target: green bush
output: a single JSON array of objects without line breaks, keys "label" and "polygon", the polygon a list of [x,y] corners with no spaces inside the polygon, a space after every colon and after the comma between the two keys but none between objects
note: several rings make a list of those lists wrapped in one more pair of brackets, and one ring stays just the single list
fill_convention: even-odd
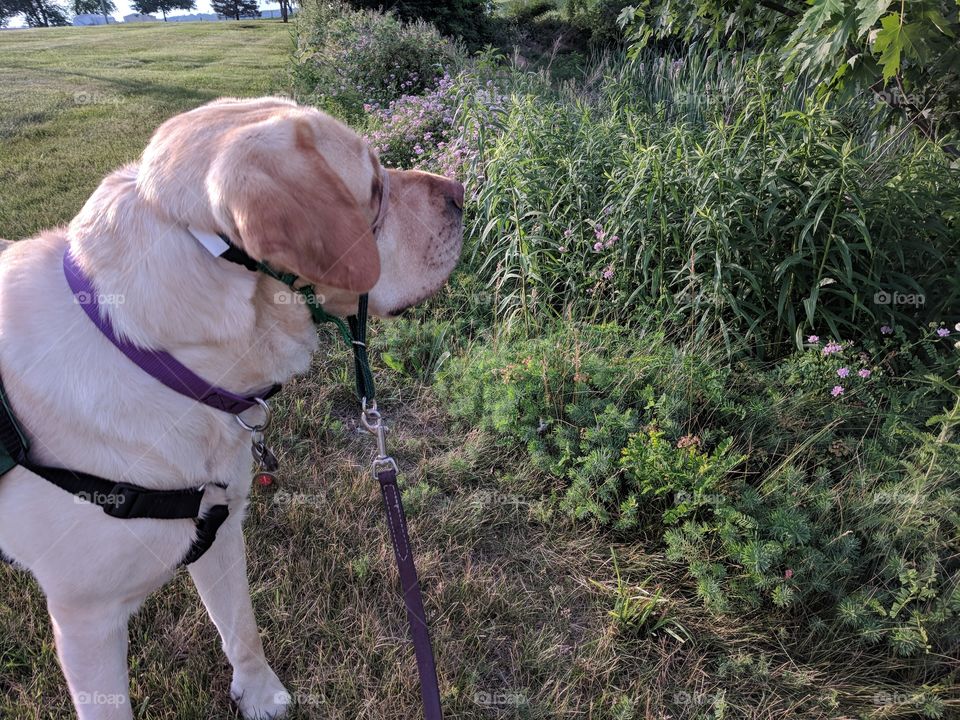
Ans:
[{"label": "green bush", "polygon": [[422,21],[404,22],[392,14],[352,10],[341,2],[318,2],[304,5],[297,18],[297,47],[294,60],[294,82],[301,99],[347,119],[357,120],[363,116],[364,108],[385,106],[404,95],[417,95],[433,87],[459,53],[455,45],[442,37],[434,26]]},{"label": "green bush", "polygon": [[619,24],[618,20],[624,8],[632,4],[633,0],[565,0],[565,14],[572,24],[588,32],[592,43],[599,45],[618,43],[624,39],[624,33]]},{"label": "green bush", "polygon": [[[877,130],[866,104],[835,105],[796,86],[785,91],[763,60],[691,54],[675,60],[648,56],[609,69],[605,77],[580,92],[559,92],[528,77],[515,87],[480,158],[467,257],[470,270],[499,295],[498,319],[533,324],[535,318],[566,316],[632,324],[638,305],[677,315],[683,328],[702,337],[721,336],[729,348],[745,339],[757,354],[778,355],[791,350],[808,331],[847,336],[886,323],[915,327],[960,306],[960,270],[951,249],[960,233],[960,168],[951,167],[939,149],[908,134],[887,135]],[[879,293],[925,296],[922,306],[876,303]]]},{"label": "green bush", "polygon": [[[676,349],[660,334],[634,335],[614,326],[562,327],[542,338],[477,345],[467,355],[447,361],[440,385],[455,418],[488,431],[557,481],[542,488],[546,498],[559,486],[557,507],[575,519],[605,526],[622,538],[660,539],[671,558],[687,566],[706,605],[719,613],[767,606],[771,612],[792,612],[868,643],[883,643],[902,656],[943,651],[958,627],[960,600],[949,558],[960,550],[960,446],[950,440],[960,421],[960,390],[953,375],[956,355],[949,335],[913,343],[889,334],[861,345],[817,340],[776,366],[720,365],[715,351],[703,346]],[[918,383],[901,374],[901,369],[923,363],[942,380]]]},{"label": "green bush", "polygon": [[472,45],[481,44],[486,38],[486,15],[487,4],[486,0],[448,0],[439,3],[428,0],[347,0],[352,6],[363,9],[395,11],[402,18],[408,20],[422,20],[432,23],[445,35],[461,37]]},{"label": "green bush", "polygon": [[[429,28],[360,12],[337,18],[304,13],[298,74],[315,101],[358,120],[386,163],[466,176],[468,187],[466,250],[461,267],[438,297],[415,312],[421,322],[392,324],[373,343],[374,360],[403,392],[433,381],[460,429],[477,428],[512,468],[497,479],[507,493],[533,496],[538,518],[562,517],[617,541],[664,553],[691,577],[700,600],[713,612],[747,614],[798,639],[877,646],[871,658],[891,657],[886,678],[902,672],[939,689],[960,628],[956,559],[960,554],[960,392],[953,322],[960,303],[960,268],[953,249],[960,234],[960,168],[948,164],[939,148],[900,128],[889,131],[877,109],[860,100],[838,102],[799,83],[783,86],[767,58],[692,50],[678,57],[646,53],[599,63],[578,81],[558,82],[556,72],[508,67],[492,50],[469,60]],[[424,40],[399,86],[389,64],[398,46],[420,33]],[[924,296],[913,305],[884,302],[884,292]],[[525,1],[507,9],[540,13],[546,4]],[[581,20],[603,4],[588,1],[573,9]],[[432,492],[425,482],[412,492],[420,502]],[[561,23],[551,9],[537,23]]]}]

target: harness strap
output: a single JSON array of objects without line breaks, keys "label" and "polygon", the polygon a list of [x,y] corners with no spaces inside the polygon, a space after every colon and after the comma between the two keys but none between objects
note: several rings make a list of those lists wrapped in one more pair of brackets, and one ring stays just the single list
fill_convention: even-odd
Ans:
[{"label": "harness strap", "polygon": [[29,444],[13,413],[1,377],[0,379],[0,460],[13,460],[0,463],[1,476],[17,464],[81,500],[99,506],[108,516],[119,519],[159,519],[163,520],[192,519],[197,525],[197,534],[182,564],[188,564],[199,558],[212,544],[218,530],[230,512],[225,505],[213,506],[204,516],[200,517],[200,509],[205,491],[203,487],[171,491],[152,490],[125,483],[108,480],[92,474],[33,463],[27,457]]},{"label": "harness strap", "polygon": [[191,547],[182,561],[180,565],[190,565],[204,555],[216,539],[218,530],[228,518],[230,509],[225,505],[215,505],[210,508],[205,515],[196,519],[196,537]]},{"label": "harness strap", "polygon": [[30,445],[18,424],[12,421],[13,415],[4,387],[0,378],[0,415],[3,422],[0,422],[0,477],[4,474],[25,460]]}]

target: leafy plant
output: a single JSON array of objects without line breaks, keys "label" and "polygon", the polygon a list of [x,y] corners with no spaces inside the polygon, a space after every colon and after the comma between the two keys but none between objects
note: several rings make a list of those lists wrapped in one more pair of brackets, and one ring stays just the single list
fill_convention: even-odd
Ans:
[{"label": "leafy plant", "polygon": [[439,3],[428,0],[348,0],[349,4],[360,9],[393,11],[406,20],[421,20],[433,24],[444,34],[461,37],[477,47],[486,37],[487,2],[483,0],[449,0]]},{"label": "leafy plant", "polygon": [[661,587],[657,586],[651,591],[644,586],[633,586],[622,576],[615,552],[611,548],[611,555],[615,578],[614,588],[609,588],[603,583],[594,580],[593,584],[602,591],[612,593],[614,606],[609,612],[617,629],[621,632],[643,632],[651,636],[663,631],[682,643],[689,638],[688,632],[669,612],[666,607],[669,603]]},{"label": "leafy plant", "polygon": [[294,58],[294,79],[300,97],[348,119],[360,119],[363,115],[365,106],[382,107],[404,95],[417,95],[434,86],[458,51],[452,42],[443,38],[434,26],[421,21],[404,22],[392,14],[352,10],[341,1],[306,4],[298,15],[297,47]]},{"label": "leafy plant", "polygon": [[782,55],[784,77],[790,81],[802,74],[823,87],[855,94],[869,89],[882,101],[903,114],[931,140],[940,135],[938,124],[945,129],[960,130],[960,51],[956,41],[960,28],[957,3],[945,0],[810,0],[802,10],[791,3],[769,2],[726,3],[719,0],[699,0],[690,4],[668,0],[646,0],[627,7],[619,18],[622,25],[629,28],[635,52],[654,40],[681,39],[686,42],[704,41],[712,47],[750,47],[766,49]]}]

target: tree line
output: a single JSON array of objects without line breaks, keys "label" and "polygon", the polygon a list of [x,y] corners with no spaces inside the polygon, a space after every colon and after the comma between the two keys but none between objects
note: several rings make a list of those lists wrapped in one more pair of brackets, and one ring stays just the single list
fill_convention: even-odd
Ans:
[{"label": "tree line", "polygon": [[[73,15],[86,14],[102,14],[106,16],[118,11],[113,0],[74,0],[69,4],[63,4],[57,0],[0,0],[0,27],[5,26],[11,19],[21,16],[29,27],[48,27],[70,25]],[[211,0],[212,10],[225,18],[239,19],[261,17],[258,0]],[[161,14],[165,22],[169,13],[175,10],[192,10],[196,8],[196,0],[133,0],[130,5],[139,14]],[[279,0],[282,18],[285,23],[290,13],[292,0]]]}]

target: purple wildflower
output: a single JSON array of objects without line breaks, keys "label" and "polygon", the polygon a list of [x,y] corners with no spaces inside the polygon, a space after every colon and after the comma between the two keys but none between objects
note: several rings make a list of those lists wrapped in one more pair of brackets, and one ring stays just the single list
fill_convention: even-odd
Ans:
[{"label": "purple wildflower", "polygon": [[593,245],[593,249],[598,252],[602,250],[603,248],[603,243],[599,241]]},{"label": "purple wildflower", "polygon": [[842,367],[837,370],[837,375],[841,378],[845,378],[849,376],[849,369],[845,367]]},{"label": "purple wildflower", "polygon": [[807,339],[808,343],[815,344],[819,343],[820,339],[818,335],[812,334],[814,335],[810,335]]},{"label": "purple wildflower", "polygon": [[887,325],[883,325],[880,329],[881,334],[885,335],[889,335],[893,333],[893,328]]},{"label": "purple wildflower", "polygon": [[831,391],[831,395],[834,397],[838,397],[844,393],[844,388],[839,385],[835,385]]},{"label": "purple wildflower", "polygon": [[869,378],[871,374],[871,370],[864,368],[863,368],[858,371],[858,376],[865,379],[865,378]]},{"label": "purple wildflower", "polygon": [[822,350],[824,357],[838,352],[842,349],[841,345],[835,342],[831,341]]},{"label": "purple wildflower", "polygon": [[947,328],[938,328],[936,332],[939,337],[945,337],[950,335],[950,330]]},{"label": "purple wildflower", "polygon": [[608,265],[603,272],[603,278],[607,280],[611,279],[614,275],[614,271],[612,265]]}]

